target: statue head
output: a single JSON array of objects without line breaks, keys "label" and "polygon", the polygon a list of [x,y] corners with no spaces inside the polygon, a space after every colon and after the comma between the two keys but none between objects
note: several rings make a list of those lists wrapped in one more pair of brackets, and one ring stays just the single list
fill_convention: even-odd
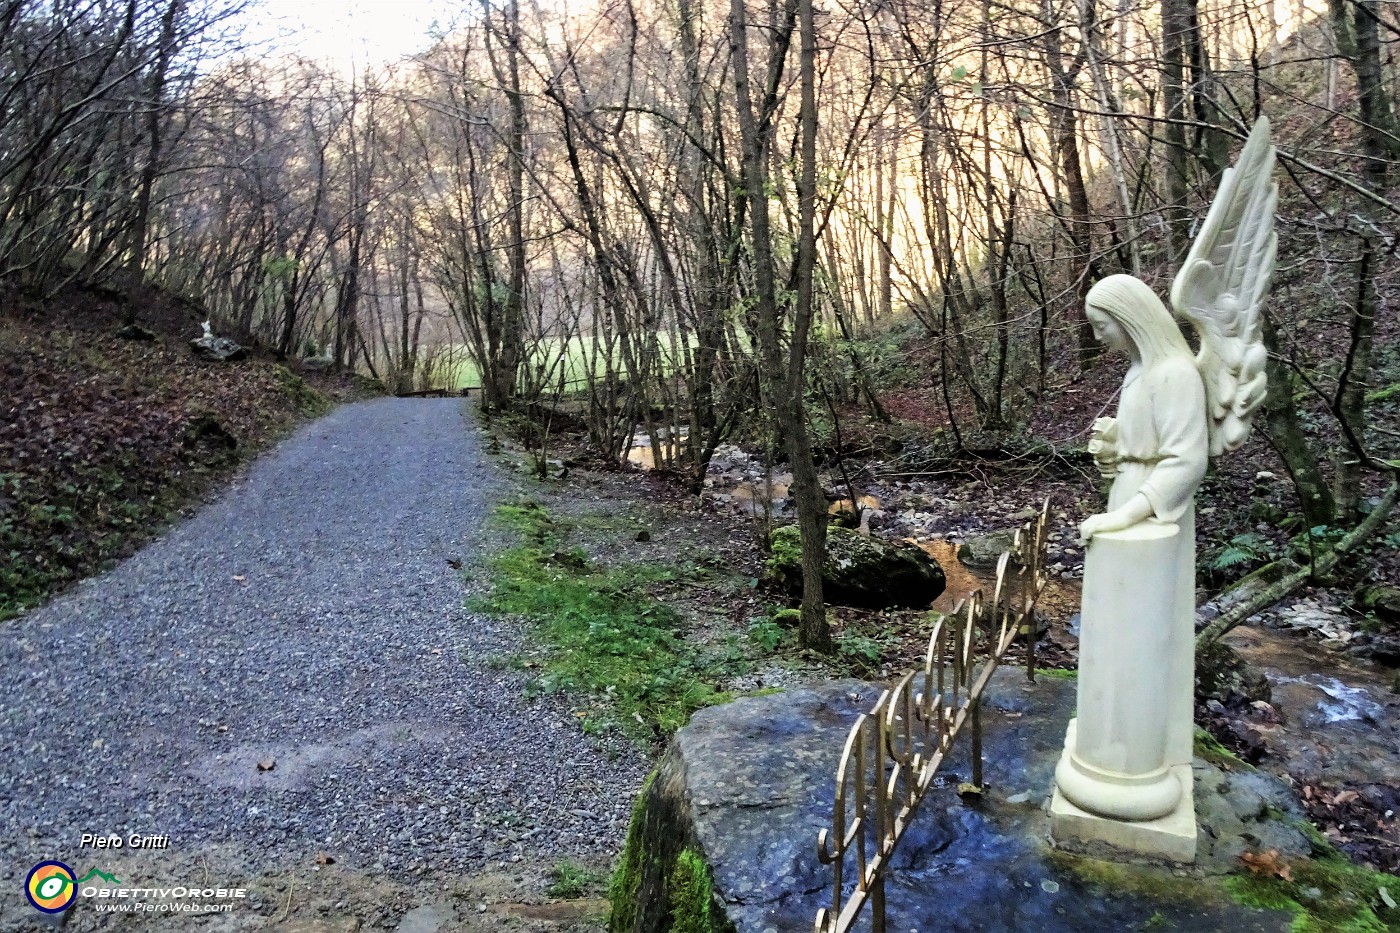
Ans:
[{"label": "statue head", "polygon": [[[1167,307],[1146,284],[1130,275],[1111,275],[1095,284],[1083,302],[1092,322],[1094,311],[1107,316],[1122,329],[1122,333],[1135,347],[1144,364],[1173,356],[1193,356],[1190,347]],[[1109,328],[1101,338],[1114,350],[1114,335]]]}]

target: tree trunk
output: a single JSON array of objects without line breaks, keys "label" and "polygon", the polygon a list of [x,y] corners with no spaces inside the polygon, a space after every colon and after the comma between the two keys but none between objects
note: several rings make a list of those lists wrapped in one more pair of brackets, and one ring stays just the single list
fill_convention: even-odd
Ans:
[{"label": "tree trunk", "polygon": [[1078,143],[1078,122],[1073,91],[1078,78],[1078,65],[1071,71],[1064,66],[1059,25],[1052,0],[1042,0],[1042,15],[1045,20],[1044,50],[1052,85],[1052,105],[1049,109],[1051,125],[1049,135],[1060,165],[1069,202],[1069,230],[1073,248],[1077,299],[1072,310],[1077,339],[1081,368],[1100,353],[1086,314],[1085,298],[1097,275],[1094,260],[1090,208]]},{"label": "tree trunk", "polygon": [[[754,112],[750,84],[745,0],[731,0],[731,49],[741,141],[744,185],[749,204],[753,266],[760,349],[771,403],[778,417],[777,432],[783,435],[794,476],[794,487],[802,542],[803,598],[799,637],[803,646],[826,647],[831,643],[825,616],[820,568],[825,558],[825,503],[814,516],[814,505],[822,499],[807,434],[801,399],[801,376],[806,334],[800,320],[794,325],[793,344],[786,367],[782,358],[781,332],[769,210],[767,158],[768,138]],[[808,202],[806,250],[800,236],[798,263],[809,263],[807,275],[798,274],[798,293],[807,288],[805,311],[811,321],[811,272],[815,242],[811,236],[815,188],[815,112],[807,114],[807,96],[814,93],[813,63],[815,52],[810,0],[797,0],[802,9],[803,155],[808,155],[808,123],[811,119],[812,166],[803,165],[799,198]],[[791,34],[790,22],[779,25],[773,44],[774,66],[785,45],[781,33]]]},{"label": "tree trunk", "polygon": [[510,202],[509,209],[509,289],[504,306],[505,316],[498,392],[503,399],[514,398],[518,371],[523,362],[524,297],[526,278],[526,244],[524,226],[524,142],[527,126],[520,74],[520,18],[518,0],[508,0],[507,64],[509,76],[507,92],[511,116],[508,144],[510,153],[508,176]]},{"label": "tree trunk", "polygon": [[827,510],[811,447],[804,407],[806,345],[815,309],[814,280],[816,252],[815,225],[817,114],[815,91],[816,41],[812,0],[799,0],[800,64],[800,113],[801,161],[798,181],[799,233],[797,261],[796,305],[789,351],[786,388],[780,428],[787,438],[802,545],[803,595],[798,635],[801,646],[829,651],[833,643],[825,614],[821,574],[826,555],[825,545]]},{"label": "tree trunk", "polygon": [[1281,359],[1277,333],[1270,315],[1262,314],[1262,335],[1269,354],[1266,366],[1268,393],[1262,407],[1268,439],[1283,461],[1293,483],[1308,527],[1331,524],[1334,513],[1334,500],[1318,463],[1302,430],[1295,400],[1297,381],[1291,368]]},{"label": "tree trunk", "polygon": [[[1377,303],[1374,275],[1375,246],[1370,237],[1362,236],[1358,269],[1357,295],[1351,318],[1351,338],[1345,363],[1340,377],[1334,410],[1347,435],[1358,444],[1364,442],[1366,423],[1366,400],[1373,349]],[[1339,525],[1349,526],[1359,520],[1362,486],[1363,454],[1351,444],[1337,450],[1334,477],[1334,494],[1336,518]]]},{"label": "tree trunk", "polygon": [[1188,0],[1161,0],[1161,13],[1164,61],[1161,79],[1164,113],[1167,123],[1165,130],[1166,141],[1165,200],[1164,218],[1168,228],[1170,256],[1173,265],[1179,265],[1189,250],[1189,227],[1191,218],[1187,203],[1188,155],[1185,123],[1187,118],[1185,78],[1186,42],[1189,26]]},{"label": "tree trunk", "polygon": [[158,174],[162,153],[165,85],[171,60],[175,52],[175,28],[177,19],[184,5],[184,0],[171,0],[162,20],[159,49],[151,78],[147,133],[148,141],[146,161],[138,181],[136,215],[130,236],[131,265],[138,272],[144,272],[152,191]]}]

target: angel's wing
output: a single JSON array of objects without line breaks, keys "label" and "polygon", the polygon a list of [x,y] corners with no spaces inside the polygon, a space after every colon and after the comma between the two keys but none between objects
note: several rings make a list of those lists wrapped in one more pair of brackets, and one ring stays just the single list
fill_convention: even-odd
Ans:
[{"label": "angel's wing", "polygon": [[1275,216],[1278,189],[1272,178],[1275,156],[1267,118],[1258,119],[1235,165],[1224,172],[1219,190],[1187,258],[1172,285],[1170,296],[1174,312],[1197,328],[1202,344],[1196,360],[1206,389],[1212,457],[1237,448],[1248,438],[1253,411],[1263,402],[1267,389],[1265,370],[1267,355],[1261,339],[1261,311],[1273,269],[1276,251]]}]

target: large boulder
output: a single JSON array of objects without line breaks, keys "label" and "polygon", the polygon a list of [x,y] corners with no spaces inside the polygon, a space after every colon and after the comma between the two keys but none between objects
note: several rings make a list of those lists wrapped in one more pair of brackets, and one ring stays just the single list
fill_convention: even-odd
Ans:
[{"label": "large boulder", "polygon": [[[908,608],[927,608],[944,590],[946,582],[942,567],[921,549],[863,535],[855,530],[832,525],[827,532],[827,559],[822,568],[824,598],[831,603],[877,609],[901,607]],[[796,526],[785,526],[774,532],[770,558],[766,566],[768,578],[791,594],[800,594],[802,590],[801,549],[800,532]]]},{"label": "large boulder", "polygon": [[[875,701],[885,685],[841,680],[700,710],[677,735],[635,806],[626,844],[610,893],[612,933],[811,933],[817,910],[830,904],[833,870],[817,858],[818,832],[831,828],[835,772],[849,728]],[[958,783],[970,780],[969,735],[962,735],[896,848],[886,886],[888,930],[927,933],[1111,931],[1144,929],[1276,931],[1287,927],[1287,914],[1238,907],[1201,875],[1180,878],[1177,869],[1136,866],[1118,884],[1104,863],[1052,851],[1046,844],[1045,804],[1077,692],[1074,682],[1046,677],[1028,684],[1023,669],[1002,668],[990,681],[982,719],[986,791],[960,798]],[[1241,868],[1238,856],[1253,838],[1292,856],[1301,837],[1263,824],[1300,815],[1284,787],[1252,773],[1239,776],[1197,761],[1196,792],[1203,823],[1199,869],[1209,875]],[[844,872],[848,895],[856,874],[854,850]],[[857,929],[870,929],[869,905]]]}]

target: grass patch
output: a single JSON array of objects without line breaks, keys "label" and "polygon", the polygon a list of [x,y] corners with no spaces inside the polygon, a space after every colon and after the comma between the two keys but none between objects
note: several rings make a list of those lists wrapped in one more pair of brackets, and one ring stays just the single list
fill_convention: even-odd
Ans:
[{"label": "grass patch", "polygon": [[548,896],[559,899],[574,900],[599,894],[607,888],[608,882],[607,873],[591,869],[572,859],[563,859],[555,864],[550,870],[550,884],[546,892]]},{"label": "grass patch", "polygon": [[582,550],[566,545],[570,528],[533,503],[499,507],[495,514],[496,523],[519,534],[522,543],[490,559],[491,591],[472,601],[472,608],[491,614],[519,616],[532,622],[548,651],[533,688],[548,693],[564,691],[587,698],[578,712],[586,731],[619,730],[637,739],[662,739],[685,723],[694,710],[729,698],[712,684],[733,667],[734,655],[712,656],[685,642],[683,620],[674,610],[648,594],[652,586],[679,578],[676,570],[656,565],[632,564],[608,568],[593,564]]},{"label": "grass patch", "polygon": [[1077,681],[1079,673],[1077,668],[1064,669],[1058,668],[1047,668],[1037,667],[1035,673],[1058,679],[1065,680]]}]

